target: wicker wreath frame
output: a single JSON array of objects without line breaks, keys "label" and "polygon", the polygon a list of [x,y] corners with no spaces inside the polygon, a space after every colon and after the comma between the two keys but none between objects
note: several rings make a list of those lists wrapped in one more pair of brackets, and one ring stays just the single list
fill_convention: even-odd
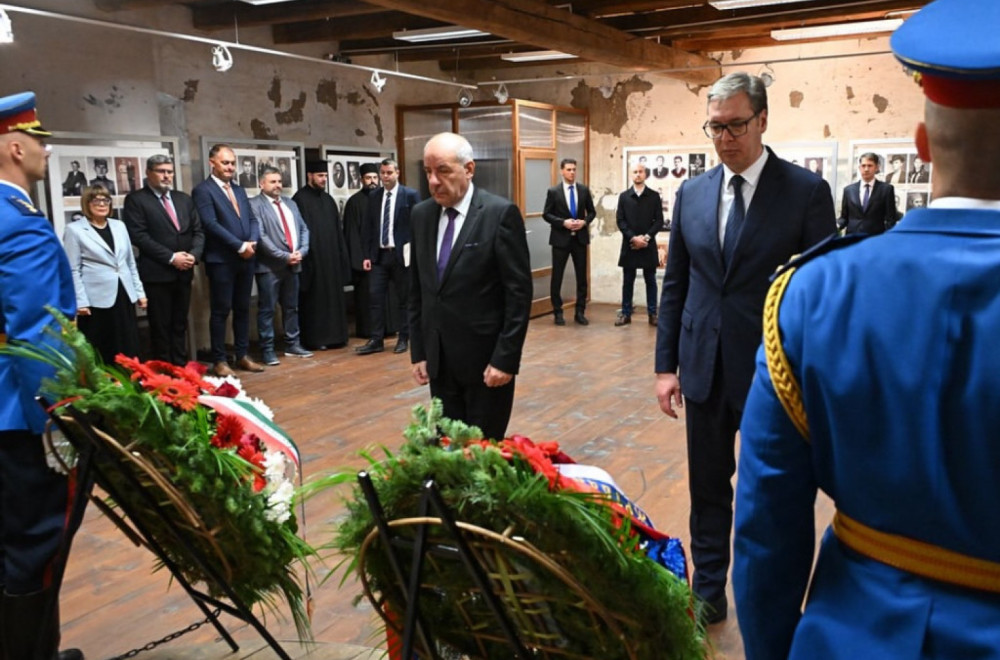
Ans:
[{"label": "wicker wreath frame", "polygon": [[[631,623],[608,610],[570,573],[553,559],[525,540],[511,535],[510,528],[502,534],[457,520],[456,525],[476,559],[484,569],[493,592],[501,602],[506,614],[513,623],[522,642],[540,658],[571,658],[575,660],[604,660],[598,656],[589,655],[565,648],[566,639],[551,613],[552,605],[568,607],[591,619],[591,632],[605,644],[613,644],[624,650],[629,660],[637,660],[636,651],[624,631]],[[428,627],[431,640],[463,639],[480,652],[470,658],[498,657],[489,653],[506,644],[506,638],[498,631],[492,616],[485,618],[479,589],[470,578],[468,584],[459,586],[462,596],[452,603],[464,625],[462,630],[442,630],[432,622]],[[432,580],[442,577],[451,584],[457,584],[466,569],[454,554],[454,544],[442,533],[444,522],[438,517],[411,517],[388,521],[388,527],[402,534],[416,534],[419,527],[429,527],[429,548],[421,577],[421,592],[433,591],[437,588]],[[379,549],[380,532],[376,527],[366,537],[359,551],[357,569],[365,595],[390,631],[402,636],[403,631],[399,620],[386,610],[392,600],[374,587],[367,568],[369,555]],[[537,579],[539,572],[547,572],[566,588],[560,593],[541,589]],[[418,641],[415,651],[420,658],[440,657]],[[406,591],[406,585],[397,585],[402,593]]]}]

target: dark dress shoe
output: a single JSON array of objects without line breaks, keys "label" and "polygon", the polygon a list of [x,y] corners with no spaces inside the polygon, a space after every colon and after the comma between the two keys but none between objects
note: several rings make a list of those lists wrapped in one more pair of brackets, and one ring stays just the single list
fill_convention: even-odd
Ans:
[{"label": "dark dress shoe", "polygon": [[584,316],[583,312],[579,312],[575,314],[574,319],[575,323],[585,326],[589,325],[588,319]]},{"label": "dark dress shoe", "polygon": [[405,338],[399,338],[396,343],[393,350],[393,353],[398,354],[406,352],[408,349],[408,340]]},{"label": "dark dress shoe", "polygon": [[215,363],[211,369],[211,372],[216,376],[222,378],[229,376],[235,376],[235,373],[229,365],[223,361]]},{"label": "dark dress shoe", "polygon": [[714,601],[700,601],[696,606],[696,611],[699,618],[703,625],[710,625],[720,623],[726,620],[728,615],[728,597],[724,594]]},{"label": "dark dress shoe", "polygon": [[379,340],[370,339],[367,343],[355,349],[356,353],[360,355],[365,355],[382,352],[384,351],[384,345],[383,341]]},{"label": "dark dress shoe", "polygon": [[648,317],[648,322],[650,326],[652,326],[656,327],[657,325],[657,315],[655,314],[649,314]]},{"label": "dark dress shoe", "polygon": [[259,373],[265,371],[265,367],[249,358],[249,356],[244,356],[236,362],[236,367],[239,369],[250,372]]},{"label": "dark dress shoe", "polygon": [[565,326],[565,321],[563,313],[559,312],[554,314],[554,324],[560,326]]},{"label": "dark dress shoe", "polygon": [[631,316],[621,313],[619,313],[614,324],[617,327],[623,326],[631,323]]}]

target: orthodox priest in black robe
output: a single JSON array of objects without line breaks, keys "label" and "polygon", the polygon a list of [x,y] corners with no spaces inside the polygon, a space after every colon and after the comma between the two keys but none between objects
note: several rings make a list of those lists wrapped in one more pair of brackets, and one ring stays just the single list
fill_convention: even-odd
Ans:
[{"label": "orthodox priest in black robe", "polygon": [[336,202],[326,191],[328,173],[326,160],[307,162],[307,184],[293,196],[309,229],[310,237],[309,254],[303,259],[300,277],[299,312],[301,341],[308,349],[321,350],[345,346],[348,340],[347,314],[344,287],[350,280],[350,266],[339,213]]},{"label": "orthodox priest in black robe", "polygon": [[344,228],[349,256],[354,294],[355,335],[364,338],[370,337],[371,327],[369,280],[369,272],[364,270],[362,263],[366,257],[363,252],[361,240],[362,225],[366,217],[369,193],[379,186],[379,166],[375,163],[363,163],[360,168],[362,180],[362,188],[351,196],[347,201],[344,210]]}]

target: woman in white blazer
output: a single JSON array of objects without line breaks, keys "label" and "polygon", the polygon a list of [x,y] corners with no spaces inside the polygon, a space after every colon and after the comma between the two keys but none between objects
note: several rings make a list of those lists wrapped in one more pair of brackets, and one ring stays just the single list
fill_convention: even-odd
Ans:
[{"label": "woman in white blazer", "polygon": [[78,327],[88,339],[105,363],[113,364],[115,356],[120,353],[133,357],[138,356],[139,344],[135,305],[146,308],[146,297],[137,269],[128,232],[123,222],[109,217],[112,209],[112,199],[108,190],[96,184],[85,189],[81,197],[81,207],[86,219],[67,224],[63,239],[64,247],[71,266],[78,307],[77,314]]}]

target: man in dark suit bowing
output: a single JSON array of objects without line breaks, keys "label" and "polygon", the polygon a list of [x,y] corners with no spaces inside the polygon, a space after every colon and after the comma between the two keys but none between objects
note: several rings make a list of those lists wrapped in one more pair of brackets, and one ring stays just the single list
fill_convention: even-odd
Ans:
[{"label": "man in dark suit bowing", "polygon": [[840,217],[838,223],[838,229],[846,229],[846,233],[880,234],[893,226],[896,220],[895,194],[894,187],[890,184],[878,181],[875,177],[879,169],[879,155],[870,152],[860,155],[858,168],[861,179],[846,186],[843,192]]},{"label": "man in dark suit bowing", "polygon": [[430,139],[424,149],[423,164],[432,198],[419,203],[412,211],[413,239],[409,304],[410,317],[412,372],[417,384],[430,384],[431,395],[442,400],[445,415],[479,427],[487,438],[503,438],[512,411],[515,382],[528,325],[532,294],[530,261],[523,218],[516,204],[472,185],[475,166],[472,148],[466,139],[453,133],[441,133]]},{"label": "man in dark suit bowing", "polygon": [[577,168],[576,160],[567,157],[560,162],[560,169],[563,180],[560,184],[548,189],[543,209],[543,219],[551,225],[549,243],[552,248],[552,268],[550,294],[556,325],[565,325],[561,292],[564,273],[568,259],[572,257],[576,281],[576,299],[574,321],[581,325],[589,325],[584,313],[587,297],[587,251],[590,240],[589,225],[597,217],[590,190],[585,186],[575,183]]},{"label": "man in dark suit bowing", "polygon": [[232,149],[225,144],[216,144],[210,149],[209,156],[211,175],[195,187],[192,194],[205,230],[205,260],[210,292],[210,336],[213,374],[223,377],[234,373],[227,363],[225,343],[227,320],[231,312],[237,368],[258,373],[265,368],[248,357],[249,339],[250,302],[255,268],[255,251],[259,236],[259,225],[254,219],[247,195],[243,188],[232,183],[236,165],[236,158]]},{"label": "man in dark suit bowing", "polygon": [[409,331],[407,322],[406,303],[409,286],[411,226],[410,216],[411,208],[419,202],[418,192],[398,183],[399,169],[395,160],[383,159],[379,170],[382,187],[374,190],[369,197],[366,219],[362,227],[362,245],[366,258],[362,263],[364,270],[369,271],[371,330],[371,337],[367,343],[356,349],[357,354],[365,355],[384,351],[384,338],[386,331],[386,298],[390,281],[394,283],[399,300],[400,324],[394,353],[404,353],[408,348]]},{"label": "man in dark suit bowing", "polygon": [[727,618],[726,580],[730,561],[735,437],[754,370],[755,353],[761,342],[763,305],[772,272],[790,258],[835,232],[835,215],[830,187],[821,177],[779,158],[761,143],[768,121],[766,88],[759,78],[740,72],[721,77],[708,92],[708,119],[702,128],[714,144],[722,164],[696,177],[683,182],[676,195],[659,315],[655,356],[656,396],[664,414],[677,418],[677,409],[687,403],[686,424],[689,472],[691,551],[694,566],[693,589],[700,598],[699,615],[705,623],[716,623]]},{"label": "man in dark suit bowing", "polygon": [[146,182],[143,188],[127,195],[124,202],[123,219],[133,244],[138,248],[137,267],[148,301],[147,310],[150,332],[152,358],[177,365],[184,365],[188,360],[186,335],[194,267],[202,258],[204,247],[204,232],[192,198],[183,192],[173,190],[175,170],[172,158],[162,153],[147,158]]}]

